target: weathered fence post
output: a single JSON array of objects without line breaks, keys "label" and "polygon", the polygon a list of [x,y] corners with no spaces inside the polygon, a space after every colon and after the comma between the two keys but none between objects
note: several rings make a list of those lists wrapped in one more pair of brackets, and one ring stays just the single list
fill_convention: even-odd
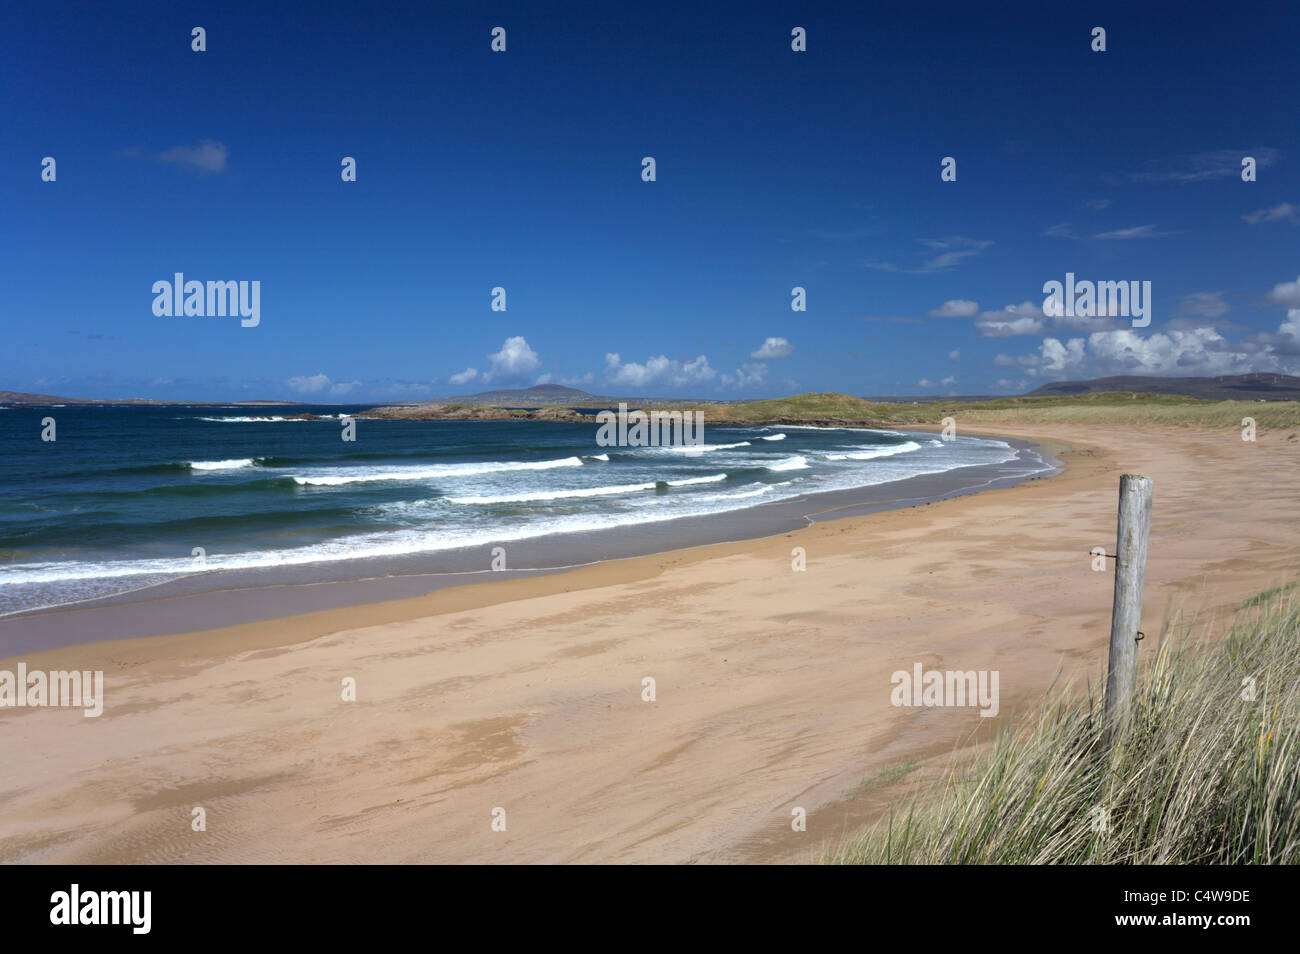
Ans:
[{"label": "weathered fence post", "polygon": [[1134,474],[1124,474],[1120,480],[1114,596],[1105,701],[1105,714],[1108,745],[1114,739],[1129,719],[1136,680],[1138,640],[1154,485],[1150,478]]}]

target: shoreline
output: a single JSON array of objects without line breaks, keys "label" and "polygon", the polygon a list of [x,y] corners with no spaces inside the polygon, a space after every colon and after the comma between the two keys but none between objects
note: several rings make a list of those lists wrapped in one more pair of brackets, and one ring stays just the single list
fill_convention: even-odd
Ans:
[{"label": "shoreline", "polygon": [[[177,635],[86,644],[24,656],[30,667],[104,669],[107,703],[98,720],[67,710],[6,710],[0,755],[0,861],[105,863],[706,862],[808,861],[827,843],[880,815],[895,797],[938,776],[952,756],[1010,723],[1053,688],[1103,675],[1111,605],[1111,574],[1090,571],[1090,546],[1114,543],[1117,476],[1132,469],[1154,477],[1156,490],[1143,618],[1148,660],[1172,611],[1196,612],[1197,631],[1216,637],[1242,598],[1293,578],[1300,561],[1300,522],[1292,492],[1300,445],[1275,432],[1248,446],[1230,429],[1023,426],[1005,431],[1049,448],[1067,467],[1055,478],[872,514],[823,520],[789,533],[607,563],[542,577],[448,588],[421,597]],[[970,709],[899,709],[889,702],[889,674],[918,662],[929,668],[1001,671],[1001,707],[997,718],[982,719]],[[192,833],[189,812],[198,804],[208,810],[208,833]],[[490,831],[493,806],[509,810],[509,832]],[[358,702],[340,702],[339,679],[356,678]],[[807,549],[807,571],[790,572],[793,546]],[[790,813],[806,808],[808,831],[792,831]],[[641,699],[645,676],[657,679],[657,701]],[[1250,494],[1249,509],[1221,506],[1236,493]],[[859,784],[898,768],[901,781]]]},{"label": "shoreline", "polygon": [[[89,643],[182,634],[421,597],[448,588],[536,578],[616,561],[665,555],[714,544],[741,543],[792,532],[818,522],[912,507],[1058,475],[1063,468],[1049,447],[1013,437],[975,433],[964,436],[1003,439],[1019,453],[1013,463],[969,466],[846,490],[809,494],[733,510],[598,531],[550,534],[393,558],[373,558],[194,574],[106,596],[0,615],[0,659]],[[508,569],[471,568],[489,566],[494,545],[507,548]],[[937,426],[921,425],[909,429],[915,432],[937,433]],[[1043,469],[1019,475],[1018,470],[1039,467]]]}]

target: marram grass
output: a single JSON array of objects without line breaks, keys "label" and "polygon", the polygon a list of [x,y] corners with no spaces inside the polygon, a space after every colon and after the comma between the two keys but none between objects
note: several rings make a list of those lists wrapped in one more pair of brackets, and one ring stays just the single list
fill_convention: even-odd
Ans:
[{"label": "marram grass", "polygon": [[1131,725],[1112,750],[1105,748],[1101,692],[1074,693],[1047,705],[1000,735],[987,752],[948,774],[935,791],[915,794],[876,825],[825,854],[826,864],[1300,864],[1300,604],[1281,594],[1243,611],[1222,641],[1192,640],[1184,628],[1177,644],[1145,642]]},{"label": "marram grass", "polygon": [[985,425],[1037,424],[1241,428],[1243,418],[1251,417],[1259,428],[1279,429],[1300,427],[1300,401],[1212,401],[1183,396],[1122,392],[1101,392],[1081,395],[1002,398],[977,402],[938,401],[924,404],[871,402],[840,393],[810,393],[783,398],[727,405],[700,405],[708,424],[723,425],[729,419],[756,421],[839,419],[878,422],[886,425],[937,424],[951,416],[962,430]]}]

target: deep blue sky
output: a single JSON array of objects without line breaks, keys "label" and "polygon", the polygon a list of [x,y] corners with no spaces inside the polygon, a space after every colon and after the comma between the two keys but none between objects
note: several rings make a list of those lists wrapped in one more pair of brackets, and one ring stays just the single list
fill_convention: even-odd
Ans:
[{"label": "deep blue sky", "polygon": [[[900,14],[862,4],[384,4],[168,3],[117,5],[9,2],[0,11],[0,286],[4,289],[0,388],[113,398],[371,400],[424,398],[553,380],[608,394],[742,397],[821,389],[870,394],[1018,392],[1051,380],[1115,373],[1206,374],[1299,369],[1300,127],[1296,121],[1296,3],[1258,4],[1207,14],[1184,2],[1133,13],[1130,4],[911,4]],[[1038,313],[1044,283],[1070,271],[1082,279],[1152,281],[1151,327],[1094,319],[1065,328]],[[236,318],[155,318],[151,285],[180,271],[193,280],[260,280],[261,326],[243,329]],[[1259,159],[1258,182],[1240,181],[1242,155]],[[341,157],[357,158],[358,182],[340,181]],[[790,311],[792,286],[807,288],[808,312]],[[941,157],[957,158],[957,182],[940,182]],[[792,27],[808,29],[808,52],[790,51]],[[657,158],[658,181],[641,182],[641,157]],[[1091,52],[1091,27],[1106,27],[1108,51]],[[490,29],[507,28],[507,52],[490,51]],[[191,52],[191,27],[207,29],[207,52]],[[57,182],[40,181],[43,156],[57,159]],[[508,311],[490,310],[490,290],[506,287]]]}]

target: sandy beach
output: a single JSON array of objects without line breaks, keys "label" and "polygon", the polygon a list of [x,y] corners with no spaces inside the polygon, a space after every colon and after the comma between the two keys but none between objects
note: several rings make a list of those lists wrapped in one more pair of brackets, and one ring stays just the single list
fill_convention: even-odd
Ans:
[{"label": "sandy beach", "polygon": [[[430,595],[197,632],[81,645],[4,660],[0,668],[104,669],[106,704],[99,719],[69,708],[0,711],[0,861],[96,863],[800,862],[879,813],[889,800],[939,772],[956,749],[991,733],[1056,685],[1104,677],[1113,574],[1092,571],[1091,547],[1113,548],[1119,474],[1137,471],[1155,479],[1155,501],[1143,618],[1148,656],[1175,609],[1216,633],[1244,597],[1294,579],[1300,560],[1300,515],[1294,494],[1300,442],[1266,430],[1251,444],[1237,430],[1053,425],[979,429],[1045,444],[1067,465],[1062,475],[916,507],[828,521],[774,537],[638,557],[546,576],[441,589]],[[890,674],[919,662],[927,668],[998,670],[1002,697],[998,718],[981,719],[974,709],[907,709],[890,706]],[[863,778],[901,764],[911,769],[899,783],[858,787]],[[807,832],[790,828],[796,806],[808,811]],[[791,570],[795,547],[806,551],[806,571]],[[206,832],[191,829],[194,808],[206,813]],[[655,701],[642,701],[645,677],[655,679]],[[356,680],[356,702],[340,698],[348,678]],[[492,830],[496,808],[505,809],[506,831]]]}]

